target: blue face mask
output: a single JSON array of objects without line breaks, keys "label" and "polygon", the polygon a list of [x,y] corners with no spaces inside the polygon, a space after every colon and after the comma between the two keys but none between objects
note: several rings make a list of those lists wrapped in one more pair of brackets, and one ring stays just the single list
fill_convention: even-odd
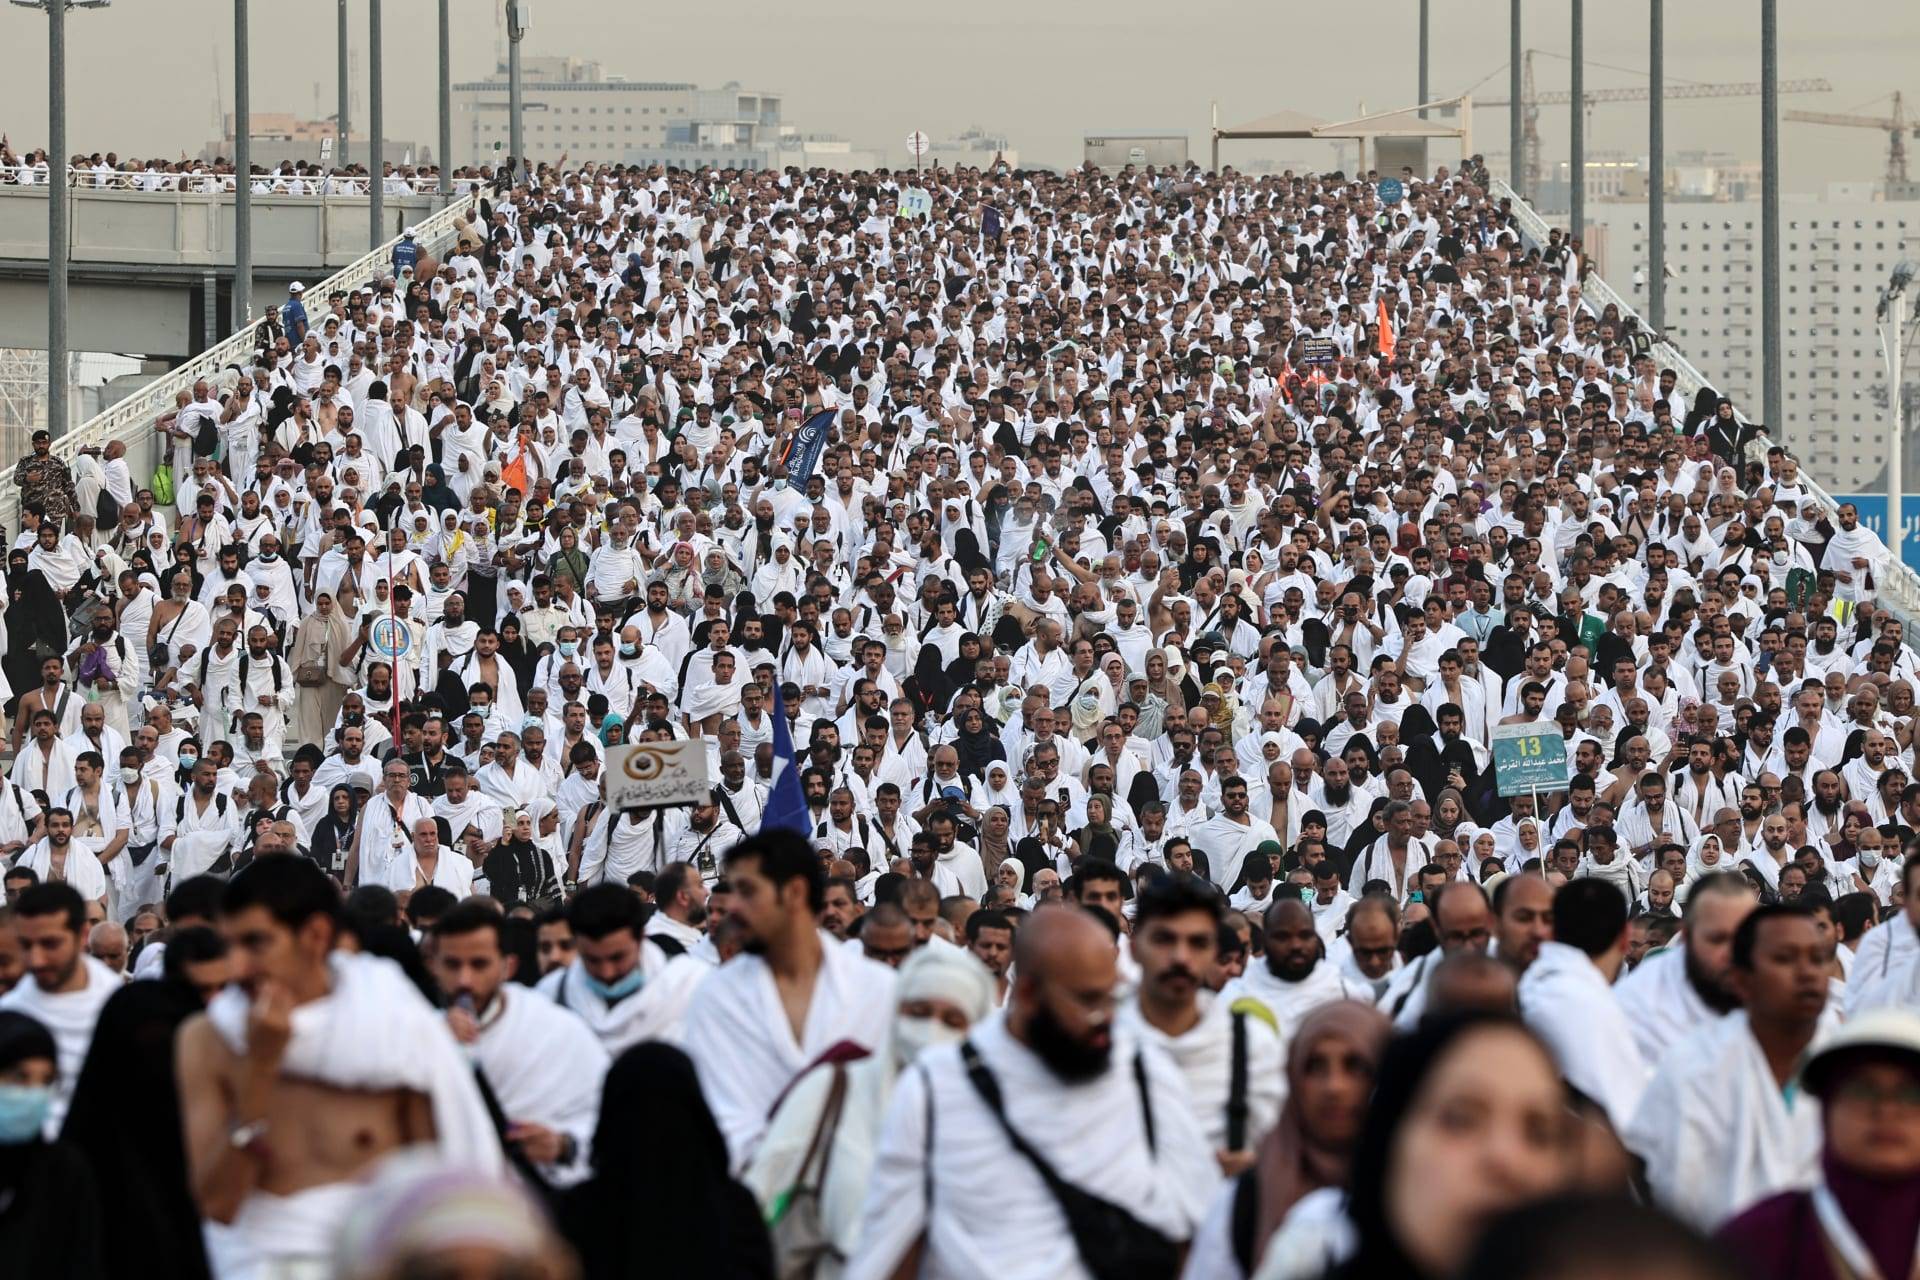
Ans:
[{"label": "blue face mask", "polygon": [[0,1145],[15,1146],[29,1142],[40,1136],[49,1111],[52,1095],[50,1087],[9,1084],[0,1084]]},{"label": "blue face mask", "polygon": [[567,657],[574,657],[577,651],[577,643],[572,641],[559,642],[558,649],[562,656]]},{"label": "blue face mask", "polygon": [[628,643],[621,645],[620,652],[623,657],[631,659],[637,657],[639,647],[635,644]]},{"label": "blue face mask", "polygon": [[644,982],[644,973],[637,967],[622,978],[611,984],[605,983],[589,975],[583,975],[589,990],[604,1000],[610,1002],[619,1000],[631,995],[640,990]]}]

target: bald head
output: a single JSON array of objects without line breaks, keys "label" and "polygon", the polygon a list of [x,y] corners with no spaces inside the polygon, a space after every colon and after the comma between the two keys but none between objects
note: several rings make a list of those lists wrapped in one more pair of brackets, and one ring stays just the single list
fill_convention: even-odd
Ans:
[{"label": "bald head", "polygon": [[1426,1009],[1428,1015],[1473,1011],[1512,1013],[1517,1009],[1517,976],[1511,967],[1481,952],[1462,949],[1447,955],[1435,966],[1429,984]]},{"label": "bald head", "polygon": [[1282,933],[1289,932],[1303,925],[1311,927],[1314,922],[1312,913],[1303,901],[1296,897],[1277,897],[1264,914],[1263,921],[1263,930],[1269,938]]},{"label": "bald head", "polygon": [[1109,975],[1115,971],[1114,960],[1116,953],[1112,937],[1093,917],[1076,907],[1062,905],[1038,911],[1026,926],[1017,931],[1014,953],[1016,967],[1022,975],[1043,983],[1079,968],[1098,968],[1103,961]]},{"label": "bald head", "polygon": [[1035,1053],[1055,1076],[1068,1083],[1090,1080],[1107,1071],[1111,1052],[1117,953],[1112,934],[1084,910],[1063,905],[1040,910],[1015,933],[1014,958],[1017,976],[1008,1006],[1008,1031]]}]

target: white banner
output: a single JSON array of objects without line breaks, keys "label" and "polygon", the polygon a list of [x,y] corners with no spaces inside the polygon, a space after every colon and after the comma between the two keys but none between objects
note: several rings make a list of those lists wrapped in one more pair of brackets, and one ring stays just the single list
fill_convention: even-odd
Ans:
[{"label": "white banner", "polygon": [[699,738],[666,742],[647,742],[628,745],[608,750],[604,774],[606,799],[610,808],[621,810],[651,806],[685,805],[705,801],[711,789],[704,743]]}]

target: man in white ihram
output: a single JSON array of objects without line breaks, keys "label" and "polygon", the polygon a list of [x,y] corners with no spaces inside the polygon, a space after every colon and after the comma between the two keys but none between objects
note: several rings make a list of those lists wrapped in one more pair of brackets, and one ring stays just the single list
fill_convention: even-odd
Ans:
[{"label": "man in white ihram", "polygon": [[[1025,1280],[1076,1280],[1096,1273],[1088,1253],[1118,1246],[1140,1265],[1149,1250],[1170,1275],[1179,1247],[1190,1238],[1220,1173],[1186,1099],[1187,1086],[1163,1051],[1115,1031],[1116,954],[1111,935],[1088,914],[1065,906],[1039,910],[1015,937],[1015,983],[1004,1015],[982,1022],[964,1043],[928,1048],[897,1081],[870,1178],[860,1243],[845,1272],[847,1280],[882,1280],[905,1273],[927,1280],[1017,1276]],[[1078,1240],[1047,1177],[1099,1199],[1132,1220],[1123,1237]]]},{"label": "man in white ihram", "polygon": [[583,1180],[588,1175],[591,1138],[597,1121],[603,1077],[611,1061],[607,1052],[583,1022],[512,980],[518,959],[502,949],[503,918],[496,909],[468,901],[453,908],[433,926],[432,969],[449,1002],[448,1024],[493,1092],[509,1125],[507,1136],[552,1185],[565,1187]]},{"label": "man in white ihram", "polygon": [[1270,1012],[1283,1044],[1290,1042],[1299,1026],[1314,1009],[1329,1002],[1346,999],[1370,1002],[1370,992],[1341,974],[1337,966],[1324,960],[1325,949],[1310,908],[1298,898],[1276,897],[1262,918],[1266,952],[1263,965],[1250,964],[1244,973],[1226,984],[1218,998],[1230,1005],[1248,997]]},{"label": "man in white ihram", "polygon": [[699,967],[707,975],[694,993],[685,1018],[684,1045],[697,1070],[704,1095],[726,1140],[735,1169],[744,1168],[775,1104],[791,1080],[834,1045],[849,1040],[872,1053],[884,1051],[892,1022],[894,970],[840,945],[816,923],[825,895],[825,873],[805,838],[789,830],[773,830],[747,839],[728,852],[723,866],[733,894],[731,917],[746,926],[745,954],[714,970],[684,956],[674,964]]},{"label": "man in white ihram", "polygon": [[407,1146],[430,1145],[448,1162],[484,1175],[504,1170],[501,1147],[470,1067],[439,1014],[398,967],[382,957],[338,951],[339,891],[314,862],[289,854],[256,858],[225,887],[219,924],[230,941],[236,979],[181,1028],[177,1041],[178,1083],[191,1185],[222,1280],[305,1280],[333,1275],[332,1256],[360,1181],[379,1157]]},{"label": "man in white ihram", "polygon": [[1624,965],[1629,935],[1627,898],[1609,882],[1585,878],[1568,882],[1553,895],[1553,940],[1545,942],[1520,979],[1517,998],[1525,1021],[1542,1037],[1571,1086],[1603,1108],[1616,1132],[1624,1131],[1639,1103],[1649,1075],[1612,987]]},{"label": "man in white ihram", "polygon": [[32,884],[13,902],[13,928],[29,976],[0,999],[0,1007],[35,1018],[53,1035],[57,1049],[59,1074],[44,1133],[49,1140],[58,1135],[102,1007],[123,984],[117,974],[85,952],[86,906],[78,891],[63,882]]}]

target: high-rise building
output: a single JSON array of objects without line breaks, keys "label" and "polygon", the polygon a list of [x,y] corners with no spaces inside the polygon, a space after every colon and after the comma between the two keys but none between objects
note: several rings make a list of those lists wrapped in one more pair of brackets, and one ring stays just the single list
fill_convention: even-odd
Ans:
[{"label": "high-rise building", "polygon": [[[1885,488],[1886,369],[1875,317],[1879,294],[1901,260],[1920,260],[1920,202],[1877,200],[1863,184],[1843,184],[1823,198],[1783,198],[1781,236],[1784,424],[1767,423],[1774,438],[1786,440],[1831,492],[1861,492]],[[1670,197],[1666,209],[1666,334],[1689,359],[1757,418],[1762,397],[1761,218],[1758,200],[1678,200]],[[1648,205],[1601,201],[1587,205],[1588,223],[1604,228],[1605,253],[1595,259],[1600,272],[1644,315],[1647,309]],[[1920,398],[1920,360],[1908,359],[1907,404]],[[1908,465],[1920,469],[1910,446]]]},{"label": "high-rise building", "polygon": [[[534,161],[615,164],[665,164],[679,167],[758,168],[819,165],[847,168],[873,167],[875,158],[840,139],[801,132],[783,122],[781,95],[743,89],[735,82],[713,90],[682,82],[636,81],[606,74],[597,62],[568,57],[527,57],[522,60],[523,127],[527,152]],[[486,80],[454,85],[456,162],[481,165],[506,158],[510,146],[509,85],[504,66]]]}]

